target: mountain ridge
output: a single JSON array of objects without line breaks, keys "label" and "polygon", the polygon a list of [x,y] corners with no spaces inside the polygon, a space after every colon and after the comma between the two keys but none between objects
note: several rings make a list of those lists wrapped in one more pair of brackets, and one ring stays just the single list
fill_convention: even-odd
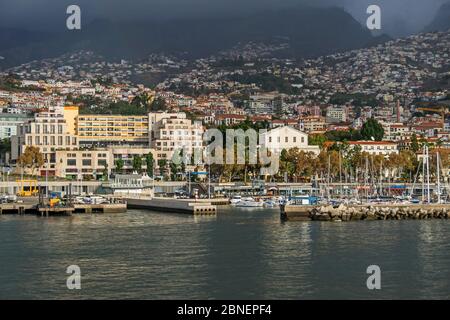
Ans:
[{"label": "mountain ridge", "polygon": [[288,55],[297,58],[306,58],[369,46],[378,41],[386,41],[388,37],[375,37],[348,13],[338,7],[318,8],[301,6],[294,9],[266,10],[249,15],[195,19],[182,19],[160,22],[137,21],[129,22],[113,22],[105,20],[96,20],[79,30],[73,31],[67,30],[59,34],[47,35],[38,42],[31,42],[4,48],[0,46],[0,55],[5,57],[0,66],[9,67],[33,60],[54,57],[74,50],[91,50],[110,59],[117,58],[140,59],[151,53],[171,53],[187,52],[191,58],[204,57],[232,47],[241,42],[256,41],[266,42],[277,37],[289,38],[290,49]]}]

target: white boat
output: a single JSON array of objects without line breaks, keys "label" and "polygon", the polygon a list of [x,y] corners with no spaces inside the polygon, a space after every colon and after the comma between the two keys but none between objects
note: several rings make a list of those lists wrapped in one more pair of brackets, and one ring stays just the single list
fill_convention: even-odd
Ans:
[{"label": "white boat", "polygon": [[272,208],[280,205],[280,200],[278,199],[268,199],[264,201],[264,206],[270,208]]},{"label": "white boat", "polygon": [[234,205],[237,207],[262,207],[264,206],[264,202],[260,201],[257,201],[252,198],[243,198],[242,200]]},{"label": "white boat", "polygon": [[232,196],[234,197],[230,199],[230,203],[231,205],[235,205],[242,201],[242,197],[240,196]]}]

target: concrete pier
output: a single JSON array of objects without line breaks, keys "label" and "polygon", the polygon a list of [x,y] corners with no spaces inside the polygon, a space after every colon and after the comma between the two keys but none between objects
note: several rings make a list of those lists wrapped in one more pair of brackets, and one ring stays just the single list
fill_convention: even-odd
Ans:
[{"label": "concrete pier", "polygon": [[93,214],[100,213],[125,213],[127,210],[127,204],[125,203],[112,203],[110,204],[75,204],[74,207],[74,212],[77,213]]},{"label": "concrete pier", "polygon": [[199,201],[201,200],[183,199],[161,198],[126,198],[128,208],[141,209],[156,210],[154,211],[183,213],[195,215],[215,215],[217,211],[217,207],[209,202],[205,200]]},{"label": "concrete pier", "polygon": [[127,210],[127,204],[124,202],[116,202],[100,204],[75,204],[71,206],[59,207],[57,206],[52,208],[47,206],[39,206],[37,197],[34,199],[28,198],[22,203],[6,203],[0,204],[0,214],[31,214],[45,216],[59,215],[60,216],[64,215],[69,216],[73,214],[96,214],[103,213],[105,214],[110,213],[125,213]]}]

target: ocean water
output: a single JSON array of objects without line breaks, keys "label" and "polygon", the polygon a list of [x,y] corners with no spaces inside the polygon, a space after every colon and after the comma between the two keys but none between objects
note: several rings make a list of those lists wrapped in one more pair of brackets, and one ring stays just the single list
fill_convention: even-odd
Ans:
[{"label": "ocean water", "polygon": [[[0,299],[450,299],[450,220],[406,221],[312,222],[280,222],[278,210],[266,209],[238,209],[224,208],[215,217],[195,217],[187,215],[136,210],[131,210],[124,214],[98,215],[77,215],[70,217],[0,216]],[[66,270],[69,265],[78,265],[81,270],[81,290],[68,290],[66,283],[68,276]],[[378,265],[381,271],[381,290],[367,289],[367,268],[371,265]]]}]

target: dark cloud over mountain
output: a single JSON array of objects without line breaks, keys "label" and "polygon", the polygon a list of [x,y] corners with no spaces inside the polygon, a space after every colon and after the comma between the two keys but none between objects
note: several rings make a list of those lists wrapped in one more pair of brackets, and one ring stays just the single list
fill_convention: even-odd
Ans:
[{"label": "dark cloud over mountain", "polygon": [[367,16],[366,11],[367,5],[376,4],[382,8],[383,32],[395,36],[401,36],[406,34],[420,31],[431,22],[440,6],[448,0],[129,0],[4,0],[0,0],[0,26],[28,29],[33,28],[38,30],[57,31],[65,27],[65,10],[69,4],[78,4],[82,9],[85,24],[97,18],[105,18],[109,20],[139,20],[152,21],[164,19],[189,18],[210,15],[217,16],[247,14],[261,10],[286,8],[294,5],[303,4],[318,6],[335,6],[342,7],[363,24]]}]

